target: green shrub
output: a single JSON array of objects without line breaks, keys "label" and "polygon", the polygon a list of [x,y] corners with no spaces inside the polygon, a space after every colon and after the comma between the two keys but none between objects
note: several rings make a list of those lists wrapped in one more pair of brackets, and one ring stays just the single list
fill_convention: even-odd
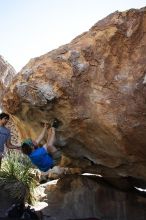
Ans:
[{"label": "green shrub", "polygon": [[32,165],[28,158],[22,154],[18,152],[13,150],[14,151],[8,151],[2,161],[2,165],[0,173],[0,185],[3,185],[4,189],[15,199],[19,200],[20,201],[24,200],[24,201],[32,204],[34,200],[34,190],[37,184],[37,182],[34,178],[31,173],[32,169]]}]

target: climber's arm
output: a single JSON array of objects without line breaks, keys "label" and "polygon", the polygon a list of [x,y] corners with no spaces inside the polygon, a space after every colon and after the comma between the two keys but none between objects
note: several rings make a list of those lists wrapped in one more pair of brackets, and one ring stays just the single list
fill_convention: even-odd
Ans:
[{"label": "climber's arm", "polygon": [[38,137],[35,141],[38,145],[43,139],[47,130],[48,126],[48,124],[46,123],[44,123],[44,127],[42,131]]}]

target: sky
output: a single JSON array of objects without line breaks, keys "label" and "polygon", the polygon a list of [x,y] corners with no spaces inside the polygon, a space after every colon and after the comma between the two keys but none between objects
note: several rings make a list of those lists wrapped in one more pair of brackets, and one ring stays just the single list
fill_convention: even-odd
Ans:
[{"label": "sky", "polygon": [[106,16],[113,12],[117,10],[122,11],[132,8],[141,8],[146,6],[146,0],[0,0],[0,53],[15,69],[18,72],[28,63],[31,58],[37,57],[42,55],[60,46],[68,43],[77,36],[88,30],[97,22]]}]

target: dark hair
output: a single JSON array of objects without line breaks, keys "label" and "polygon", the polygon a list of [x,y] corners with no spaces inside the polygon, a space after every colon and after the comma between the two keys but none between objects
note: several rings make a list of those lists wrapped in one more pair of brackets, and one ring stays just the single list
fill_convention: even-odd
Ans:
[{"label": "dark hair", "polygon": [[27,144],[28,143],[23,143],[21,146],[22,153],[28,155],[29,155],[33,152],[32,151],[31,145]]},{"label": "dark hair", "polygon": [[0,119],[1,119],[5,118],[9,120],[9,115],[8,114],[3,112],[3,113],[0,114]]}]

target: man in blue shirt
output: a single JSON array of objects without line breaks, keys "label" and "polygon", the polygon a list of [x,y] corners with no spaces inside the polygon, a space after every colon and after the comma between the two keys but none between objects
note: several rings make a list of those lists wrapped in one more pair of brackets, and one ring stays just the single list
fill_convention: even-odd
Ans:
[{"label": "man in blue shirt", "polygon": [[7,148],[12,149],[21,149],[19,148],[21,147],[12,145],[11,140],[11,136],[10,131],[9,129],[5,127],[7,123],[9,120],[9,115],[3,112],[3,113],[0,114],[0,167],[1,169],[1,165],[2,159],[4,155],[4,150],[5,144]]},{"label": "man in blue shirt", "polygon": [[21,146],[21,148],[22,152],[28,156],[33,164],[41,171],[43,172],[47,172],[49,169],[58,164],[61,158],[61,151],[57,149],[54,145],[55,137],[55,129],[56,128],[52,127],[48,130],[48,135],[46,145],[45,143],[42,147],[38,147],[40,142],[43,138],[47,129],[47,125],[45,124],[44,128],[41,134],[36,141],[31,140],[33,139],[28,139],[23,142]]}]

